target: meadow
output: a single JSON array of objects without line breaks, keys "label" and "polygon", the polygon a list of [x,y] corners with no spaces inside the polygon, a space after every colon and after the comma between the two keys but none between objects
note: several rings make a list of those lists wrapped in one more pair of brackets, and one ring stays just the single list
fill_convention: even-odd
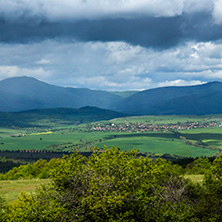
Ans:
[{"label": "meadow", "polygon": [[28,194],[34,193],[37,187],[38,187],[49,182],[49,179],[26,179],[24,180],[0,180],[0,196],[4,198],[5,199],[7,203],[11,203],[15,200],[16,200],[21,191],[25,192]]}]

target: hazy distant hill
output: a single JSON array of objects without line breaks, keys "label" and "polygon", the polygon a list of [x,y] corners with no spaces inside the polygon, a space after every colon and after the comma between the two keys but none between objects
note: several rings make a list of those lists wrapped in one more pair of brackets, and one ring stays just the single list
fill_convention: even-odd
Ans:
[{"label": "hazy distant hill", "polygon": [[112,94],[118,95],[122,97],[122,98],[126,98],[130,96],[139,92],[140,91],[111,91]]},{"label": "hazy distant hill", "polygon": [[212,82],[206,84],[194,86],[178,87],[165,87],[142,91],[127,98],[118,103],[116,110],[133,114],[139,115],[152,114],[156,115],[161,114],[179,114],[177,115],[186,114],[215,114],[222,113],[222,82]]},{"label": "hazy distant hill", "polygon": [[176,114],[180,115],[185,114],[194,114],[198,115],[203,114],[217,114],[222,113],[222,82],[213,82],[201,85],[181,87],[165,87],[147,90],[139,92],[132,91],[118,92],[111,92],[81,88],[62,87],[51,85],[30,77],[16,77],[0,81],[0,111],[11,112],[23,111],[27,110],[36,109],[57,108],[61,107],[66,108],[73,108],[77,109],[86,106],[92,106],[137,115],[141,115],[152,114],[157,115],[161,114],[165,115],[170,114]]},{"label": "hazy distant hill", "polygon": [[122,99],[122,97],[108,92],[104,91],[85,89],[72,88],[60,87],[48,84],[33,78],[23,76],[25,77],[17,77],[6,79],[0,82],[0,111],[13,112],[33,109],[56,108],[60,107],[73,108],[78,108],[86,106],[97,106],[101,108],[110,109],[114,104]]},{"label": "hazy distant hill", "polygon": [[96,107],[83,107],[79,109],[65,108],[43,109],[25,111],[21,112],[0,112],[0,123],[1,127],[39,127],[43,126],[44,127],[50,127],[54,125],[58,126],[59,125],[70,125],[80,123],[84,123],[103,120],[107,120],[120,117],[129,116],[126,114],[117,112],[105,109],[101,109]]}]

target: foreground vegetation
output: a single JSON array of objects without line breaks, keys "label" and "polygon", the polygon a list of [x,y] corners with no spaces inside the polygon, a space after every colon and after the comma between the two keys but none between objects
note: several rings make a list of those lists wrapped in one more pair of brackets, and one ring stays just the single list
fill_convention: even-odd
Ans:
[{"label": "foreground vegetation", "polygon": [[158,159],[153,161],[146,157],[138,156],[135,150],[126,152],[121,151],[117,148],[107,149],[101,153],[96,151],[88,158],[75,153],[57,160],[56,165],[50,169],[50,176],[52,182],[40,188],[32,195],[22,193],[18,199],[10,205],[4,206],[3,201],[1,204],[1,221],[222,221],[221,209],[222,211],[222,180],[221,176],[222,166],[222,158],[221,156],[214,160],[212,164],[205,158],[198,159],[193,163],[189,165],[190,172],[199,174],[201,170],[204,172],[203,184],[193,183],[189,180],[183,177],[183,171],[182,167],[162,159]]}]

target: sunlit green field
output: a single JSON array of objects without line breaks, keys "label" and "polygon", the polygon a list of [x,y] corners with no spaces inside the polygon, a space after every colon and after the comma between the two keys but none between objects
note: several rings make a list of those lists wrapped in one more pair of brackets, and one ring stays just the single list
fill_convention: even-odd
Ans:
[{"label": "sunlit green field", "polygon": [[201,140],[205,143],[211,146],[215,146],[219,148],[222,148],[222,127],[217,127],[215,128],[207,128],[199,129],[185,130],[180,132],[187,138],[187,139],[196,141]]},{"label": "sunlit green field", "polygon": [[177,124],[178,122],[183,123],[190,121],[188,122],[208,121],[218,119],[222,119],[222,117],[221,115],[209,116],[208,115],[204,116],[173,116],[175,115],[169,116],[162,116],[156,115],[158,116],[136,116],[123,118],[119,118],[111,120],[109,121],[117,124],[120,123],[128,122],[132,123],[136,123],[141,122],[139,123],[156,124]]},{"label": "sunlit green field", "polygon": [[45,184],[49,182],[49,179],[29,179],[25,180],[4,180],[0,181],[0,196],[4,198],[5,199],[7,203],[11,203],[14,200],[16,200],[21,191],[24,191],[29,194],[35,192],[36,187],[40,186],[41,184]]},{"label": "sunlit green field", "polygon": [[184,142],[177,138],[171,133],[148,133],[150,134],[145,134],[143,135],[139,134],[132,137],[129,133],[127,138],[126,136],[123,137],[119,136],[119,137],[108,140],[104,142],[98,143],[97,146],[101,148],[105,145],[109,147],[116,146],[122,149],[123,150],[130,150],[134,148],[138,149],[142,152],[148,152],[160,154],[168,154],[186,157],[187,157],[210,156],[215,154],[218,152],[215,150],[207,149],[186,145]]},{"label": "sunlit green field", "polygon": [[173,124],[189,122],[205,122],[214,120],[217,121],[222,120],[222,115],[215,115],[213,116],[144,116],[121,118],[105,121],[75,125],[70,125],[45,128],[24,128],[12,129],[0,128],[0,150],[38,150],[61,151],[72,151],[74,147],[79,151],[88,151],[93,147],[97,145],[102,149],[105,145],[109,147],[117,146],[124,150],[134,149],[132,148],[140,149],[141,152],[148,152],[160,154],[169,154],[187,157],[210,156],[218,153],[217,148],[222,148],[222,128],[219,127],[215,128],[184,130],[178,131],[189,140],[197,141],[200,140],[205,143],[214,147],[214,150],[191,146],[186,144],[172,133],[170,132],[150,132],[145,136],[140,133],[132,137],[131,133],[113,132],[90,131],[90,128],[94,125],[106,123],[112,123],[116,124],[129,123],[162,124]]},{"label": "sunlit green field", "polygon": [[94,146],[99,140],[108,135],[111,135],[108,133],[104,133],[92,132],[86,133],[88,132],[70,132],[70,131],[66,129],[66,130],[57,131],[57,132],[49,134],[37,134],[39,135],[32,134],[28,134],[24,136],[18,137],[9,137],[0,139],[0,150],[20,150],[31,149],[40,150],[44,149],[49,150],[55,150],[52,145],[60,145],[64,152],[65,151],[72,151],[74,147],[75,148],[76,148],[80,151],[85,151]]}]

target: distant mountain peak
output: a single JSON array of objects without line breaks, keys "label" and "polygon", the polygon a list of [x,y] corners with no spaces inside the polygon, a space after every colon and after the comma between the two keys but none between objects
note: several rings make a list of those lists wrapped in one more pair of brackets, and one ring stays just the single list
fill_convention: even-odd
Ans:
[{"label": "distant mountain peak", "polygon": [[59,107],[68,108],[72,108],[76,109],[85,106],[96,106],[105,109],[111,109],[113,106],[113,104],[121,100],[121,97],[105,91],[97,90],[83,89],[62,87],[49,84],[39,80],[32,77],[24,76],[10,78],[0,81],[0,111],[5,111],[9,112],[22,111],[33,109],[57,108]]}]

